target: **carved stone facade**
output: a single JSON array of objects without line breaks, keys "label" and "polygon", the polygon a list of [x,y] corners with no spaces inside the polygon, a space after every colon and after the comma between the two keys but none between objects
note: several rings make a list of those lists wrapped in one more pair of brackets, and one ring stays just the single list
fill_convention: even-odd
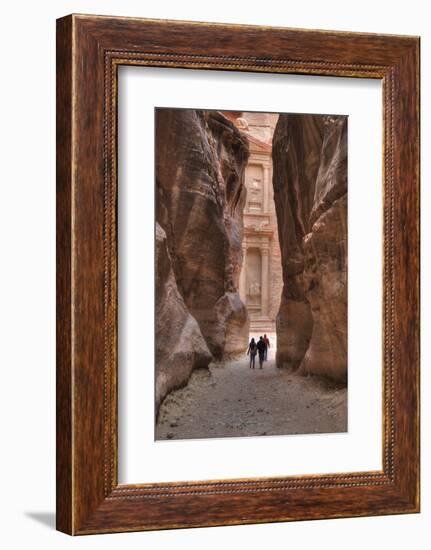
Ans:
[{"label": "carved stone facade", "polygon": [[239,287],[240,297],[247,307],[250,321],[250,331],[275,332],[275,320],[279,309],[283,282],[280,251],[272,181],[272,138],[279,114],[240,112],[224,112],[248,138],[250,154],[245,174],[245,181],[247,192],[244,210],[244,233],[242,245],[243,259]]}]

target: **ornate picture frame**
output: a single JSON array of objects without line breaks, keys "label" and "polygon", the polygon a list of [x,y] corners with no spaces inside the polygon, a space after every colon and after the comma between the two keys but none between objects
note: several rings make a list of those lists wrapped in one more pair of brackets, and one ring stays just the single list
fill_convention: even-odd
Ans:
[{"label": "ornate picture frame", "polygon": [[[71,15],[57,20],[57,530],[74,535],[97,533],[391,514],[419,512],[419,37],[414,37],[265,27],[79,15]],[[127,485],[118,483],[117,290],[117,76],[120,65],[310,75],[378,79],[382,81],[383,97],[383,337],[383,413],[382,470],[252,479],[168,482]]]}]

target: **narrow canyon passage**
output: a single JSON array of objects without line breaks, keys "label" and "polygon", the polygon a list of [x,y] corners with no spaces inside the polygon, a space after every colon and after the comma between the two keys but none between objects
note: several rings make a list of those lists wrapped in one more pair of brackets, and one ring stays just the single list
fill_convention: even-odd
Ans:
[{"label": "narrow canyon passage", "polygon": [[168,395],[161,406],[155,433],[156,439],[190,439],[244,436],[300,434],[305,433],[330,433],[347,431],[346,407],[347,399],[347,389],[334,387],[318,378],[300,376],[285,369],[277,368],[275,364],[275,352],[271,350],[261,371],[256,360],[256,369],[250,369],[247,355],[222,364],[211,363],[208,369],[198,369],[194,371],[187,386]]},{"label": "narrow canyon passage", "polygon": [[[343,432],[347,429],[347,116],[259,113],[236,111],[209,111],[163,108],[156,111],[156,339],[155,408],[157,412],[156,439],[175,439]],[[273,345],[263,370],[249,368],[246,352],[251,336],[257,340],[267,332]]]}]

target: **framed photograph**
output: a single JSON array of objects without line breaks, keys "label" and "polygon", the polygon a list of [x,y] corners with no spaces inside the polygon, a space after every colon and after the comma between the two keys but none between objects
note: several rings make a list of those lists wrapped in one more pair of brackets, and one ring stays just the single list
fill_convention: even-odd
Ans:
[{"label": "framed photograph", "polygon": [[99,533],[419,512],[419,37],[79,15],[71,15],[57,20],[57,529],[72,535]]}]

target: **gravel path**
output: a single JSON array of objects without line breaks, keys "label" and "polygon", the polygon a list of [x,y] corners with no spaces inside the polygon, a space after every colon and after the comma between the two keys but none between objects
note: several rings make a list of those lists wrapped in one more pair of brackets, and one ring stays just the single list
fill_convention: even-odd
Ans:
[{"label": "gravel path", "polygon": [[160,409],[156,431],[156,439],[192,439],[222,437],[347,432],[347,390],[330,387],[322,380],[312,377],[302,377],[276,367],[274,359],[271,354],[261,371],[256,358],[256,369],[249,369],[247,357],[222,364],[211,364],[209,369],[199,369],[193,373],[187,386],[170,394],[163,403]]}]

